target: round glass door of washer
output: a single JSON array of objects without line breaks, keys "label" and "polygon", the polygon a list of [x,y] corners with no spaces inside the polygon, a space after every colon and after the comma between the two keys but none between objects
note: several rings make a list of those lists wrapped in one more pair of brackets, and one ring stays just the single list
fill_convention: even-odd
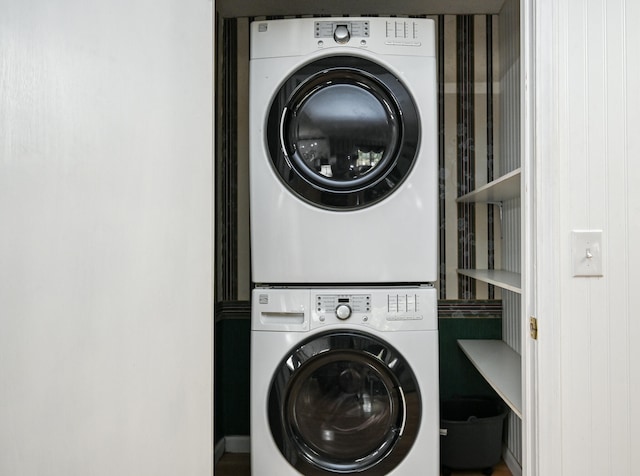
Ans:
[{"label": "round glass door of washer", "polygon": [[296,348],[287,356],[274,376],[269,395],[269,420],[272,433],[281,452],[295,468],[303,474],[386,474],[401,462],[415,440],[421,415],[420,397],[414,375],[407,363],[392,347],[375,337],[354,331],[326,334],[313,338]]}]

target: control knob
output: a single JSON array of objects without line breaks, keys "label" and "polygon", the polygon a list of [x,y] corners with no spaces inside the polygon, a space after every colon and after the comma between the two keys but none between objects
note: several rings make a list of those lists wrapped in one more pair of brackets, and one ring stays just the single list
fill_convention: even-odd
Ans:
[{"label": "control knob", "polygon": [[351,310],[350,306],[349,306],[345,304],[340,304],[336,309],[336,315],[339,319],[344,320],[345,320],[351,316],[351,314],[352,310]]},{"label": "control knob", "polygon": [[347,43],[350,39],[350,34],[348,30],[347,25],[337,25],[335,30],[334,33],[334,40],[338,43],[343,44]]}]

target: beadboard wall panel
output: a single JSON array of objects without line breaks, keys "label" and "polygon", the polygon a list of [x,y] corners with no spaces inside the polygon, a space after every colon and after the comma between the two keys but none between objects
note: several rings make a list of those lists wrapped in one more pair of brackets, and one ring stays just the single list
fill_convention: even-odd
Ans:
[{"label": "beadboard wall panel", "polygon": [[[499,82],[500,86],[500,106],[499,137],[500,148],[499,175],[503,175],[516,169],[521,166],[520,119],[520,8],[518,0],[506,0],[499,16],[500,28],[499,53],[501,61]],[[517,273],[521,273],[521,198],[504,201],[501,206],[502,221],[501,226],[502,260],[501,269]],[[521,326],[522,314],[520,294],[505,290],[502,294],[503,298],[503,340],[517,352],[521,353],[522,330]],[[522,462],[522,421],[511,412],[507,421],[506,443],[508,449],[518,462]]]},{"label": "beadboard wall panel", "polygon": [[[559,473],[592,476],[603,474],[633,475],[640,464],[640,414],[637,403],[640,399],[640,352],[635,344],[640,338],[640,325],[636,315],[634,299],[640,284],[640,254],[634,245],[640,229],[637,217],[640,210],[640,161],[640,145],[636,138],[640,125],[639,103],[640,63],[635,46],[640,43],[640,4],[630,0],[571,0],[559,3],[548,0],[538,6],[551,21],[545,33],[554,36],[554,48],[537,52],[539,59],[549,55],[553,58],[546,77],[538,76],[551,95],[547,100],[554,104],[558,128],[539,127],[539,142],[551,146],[536,158],[540,180],[538,189],[544,191],[538,198],[537,221],[542,222],[549,239],[537,243],[540,256],[557,256],[554,262],[543,263],[538,278],[538,296],[545,304],[539,319],[545,354],[541,375],[558,374],[554,380],[544,379],[541,395],[545,402],[553,394],[560,411],[554,425],[543,424],[547,433],[559,434],[560,446],[542,447],[543,463],[549,460],[560,464]],[[573,277],[571,231],[584,229],[603,230],[603,275],[599,277]],[[550,348],[544,340],[553,334],[558,336]]]}]

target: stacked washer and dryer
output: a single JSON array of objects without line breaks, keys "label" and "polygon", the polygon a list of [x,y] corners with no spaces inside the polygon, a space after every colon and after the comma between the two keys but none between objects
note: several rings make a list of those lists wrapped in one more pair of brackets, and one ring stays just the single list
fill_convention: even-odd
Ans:
[{"label": "stacked washer and dryer", "polygon": [[252,296],[251,429],[252,474],[271,476],[344,474],[434,476],[439,475],[439,410],[437,300],[434,286],[437,274],[437,206],[438,198],[435,27],[429,19],[364,18],[314,18],[256,21],[251,26],[250,89],[250,156]]}]

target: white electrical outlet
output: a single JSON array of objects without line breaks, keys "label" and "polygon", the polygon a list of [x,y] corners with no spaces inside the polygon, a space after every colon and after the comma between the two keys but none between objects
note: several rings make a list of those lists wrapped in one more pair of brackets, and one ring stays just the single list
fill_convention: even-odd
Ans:
[{"label": "white electrical outlet", "polygon": [[583,277],[598,276],[602,276],[602,230],[574,230],[572,233],[572,254],[573,276]]}]

